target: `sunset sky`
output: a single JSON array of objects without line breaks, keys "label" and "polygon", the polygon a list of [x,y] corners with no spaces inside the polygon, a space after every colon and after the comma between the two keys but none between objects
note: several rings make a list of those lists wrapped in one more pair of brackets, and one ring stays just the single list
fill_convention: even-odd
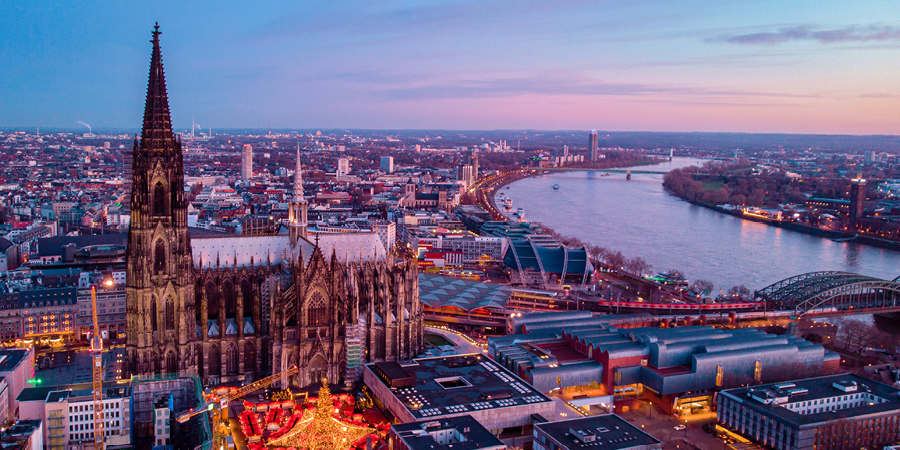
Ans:
[{"label": "sunset sky", "polygon": [[80,120],[98,127],[140,127],[147,80],[153,23],[159,20],[171,108],[176,127],[189,129],[192,117],[204,128],[315,128],[508,129],[513,128],[624,131],[715,131],[860,134],[900,134],[900,8],[895,1],[583,1],[549,0],[251,2],[101,1],[54,2],[7,0],[0,3],[0,127],[77,127]]}]

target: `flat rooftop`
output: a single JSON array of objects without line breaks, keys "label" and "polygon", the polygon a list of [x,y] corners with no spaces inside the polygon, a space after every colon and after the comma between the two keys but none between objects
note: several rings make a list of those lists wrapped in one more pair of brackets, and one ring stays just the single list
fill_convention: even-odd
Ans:
[{"label": "flat rooftop", "polygon": [[[92,383],[79,383],[64,385],[48,386],[25,388],[21,391],[16,400],[21,402],[26,401],[36,401],[57,402],[72,397],[91,397],[93,394]],[[103,399],[120,398],[131,397],[131,383],[123,385],[112,381],[106,381],[102,383],[104,390]]]},{"label": "flat rooftop", "polygon": [[2,349],[0,352],[0,373],[12,371],[19,365],[29,352],[29,350],[23,349]]},{"label": "flat rooftop", "polygon": [[[414,422],[391,425],[397,435],[411,450],[436,450],[440,449],[467,450],[498,448],[507,448],[504,444],[493,434],[472,417],[468,415],[444,418],[438,420],[422,422]],[[447,436],[455,436],[448,440]]]},{"label": "flat rooftop", "polygon": [[[869,414],[900,411],[900,391],[888,385],[852,374],[835,375],[724,390],[721,393],[741,400],[745,406],[752,407],[797,425],[804,425],[831,421]],[[865,397],[854,403],[862,403],[857,406],[842,407],[840,399],[827,403],[821,400],[861,394]],[[827,409],[813,414],[810,409]],[[805,403],[820,401],[818,405]]]},{"label": "flat rooftop", "polygon": [[398,373],[393,369],[390,376],[377,370],[375,363],[368,364],[367,368],[378,375],[379,380],[389,388],[392,386],[391,376],[412,378],[412,386],[391,388],[392,393],[417,420],[446,415],[541,403],[549,403],[553,401],[541,393],[532,389],[527,383],[488,358],[480,355],[460,355],[440,357],[415,359],[411,362],[399,364],[404,373]]},{"label": "flat rooftop", "polygon": [[[536,431],[540,431],[558,442],[563,448],[570,449],[596,448],[609,450],[626,449],[643,446],[661,445],[660,441],[624,420],[616,414],[596,415],[567,420],[539,423],[534,425]],[[576,434],[582,436],[577,438]]]}]

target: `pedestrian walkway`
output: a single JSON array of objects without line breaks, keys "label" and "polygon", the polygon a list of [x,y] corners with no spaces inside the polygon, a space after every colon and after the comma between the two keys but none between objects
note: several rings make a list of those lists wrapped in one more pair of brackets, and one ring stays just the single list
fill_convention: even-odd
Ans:
[{"label": "pedestrian walkway", "polygon": [[469,338],[454,331],[439,327],[429,326],[425,325],[424,332],[439,335],[450,341],[454,346],[455,351],[459,354],[479,353],[483,353],[482,348]]}]

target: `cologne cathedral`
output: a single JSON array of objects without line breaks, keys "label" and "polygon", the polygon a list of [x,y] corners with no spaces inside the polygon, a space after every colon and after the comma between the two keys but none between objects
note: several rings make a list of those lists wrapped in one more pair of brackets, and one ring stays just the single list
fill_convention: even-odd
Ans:
[{"label": "cologne cathedral", "polygon": [[361,378],[360,366],[368,362],[414,358],[423,348],[423,311],[419,301],[416,262],[395,257],[386,251],[376,233],[307,233],[307,215],[298,150],[294,185],[288,220],[278,234],[261,236],[219,234],[188,227],[181,140],[172,131],[157,25],[152,34],[152,54],[142,133],[134,143],[131,223],[127,249],[127,369],[132,375],[179,374],[198,376],[204,384],[237,383],[284,371],[296,364],[300,371],[286,380],[292,386],[303,387],[316,384],[325,376],[330,382],[351,384]]}]

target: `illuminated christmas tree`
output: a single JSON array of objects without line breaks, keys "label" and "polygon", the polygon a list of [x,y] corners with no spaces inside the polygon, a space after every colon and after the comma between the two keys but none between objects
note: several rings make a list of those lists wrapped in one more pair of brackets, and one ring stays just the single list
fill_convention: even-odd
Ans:
[{"label": "illuminated christmas tree", "polygon": [[323,378],[315,409],[310,418],[306,412],[303,418],[294,429],[283,436],[270,442],[268,446],[291,447],[307,450],[341,450],[349,448],[353,442],[377,431],[372,428],[345,423],[334,417],[333,413],[339,412],[334,405],[327,380]]}]

